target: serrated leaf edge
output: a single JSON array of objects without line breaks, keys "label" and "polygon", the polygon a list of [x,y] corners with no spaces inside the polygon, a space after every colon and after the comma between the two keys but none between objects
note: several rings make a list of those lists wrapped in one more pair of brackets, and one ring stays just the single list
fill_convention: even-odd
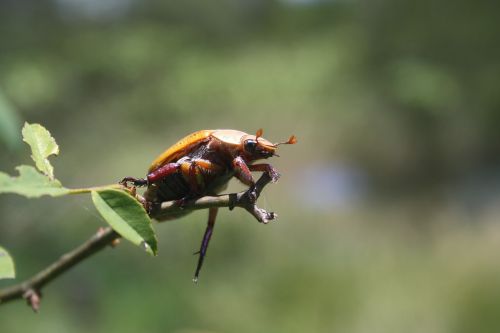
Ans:
[{"label": "serrated leaf edge", "polygon": [[[22,133],[23,141],[29,145],[31,150],[31,157],[35,163],[36,168],[41,172],[47,176],[52,180],[54,180],[54,169],[48,158],[51,156],[55,156],[59,155],[60,150],[58,145],[55,139],[50,132],[42,124],[36,123],[31,124],[26,121],[22,129]],[[39,160],[33,155],[34,148],[31,144],[26,138],[26,134],[25,129],[26,131],[31,127],[32,134],[36,126],[41,129],[47,133],[49,138],[55,145],[55,151],[51,152],[46,156]],[[41,146],[35,141],[35,147],[38,151],[42,151]],[[44,167],[40,166],[39,163],[41,163]]]}]

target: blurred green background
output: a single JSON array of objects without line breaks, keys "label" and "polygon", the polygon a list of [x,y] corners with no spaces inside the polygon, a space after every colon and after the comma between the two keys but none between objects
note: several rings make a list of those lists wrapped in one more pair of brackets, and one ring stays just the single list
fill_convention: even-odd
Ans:
[{"label": "blurred green background", "polygon": [[[0,0],[0,170],[13,174],[16,164],[30,163],[27,145],[21,144],[20,129],[23,121],[43,123],[53,134],[62,150],[54,162],[56,175],[69,188],[113,183],[125,176],[143,176],[151,160],[185,134],[205,128],[233,128],[252,133],[261,127],[270,141],[283,140],[296,133],[299,144],[281,147],[280,157],[270,161],[283,175],[277,184],[267,187],[259,205],[279,213],[279,220],[264,227],[243,211],[221,211],[199,285],[191,281],[207,212],[199,212],[175,221],[156,225],[159,241],[159,257],[151,257],[124,241],[118,248],[103,251],[45,288],[41,313],[35,316],[22,300],[0,307],[0,332],[338,332],[500,332],[500,49],[498,41],[498,2],[363,0],[260,0],[152,2],[133,0]],[[104,223],[86,196],[29,200],[13,195],[1,195],[0,243],[15,257],[19,281],[28,277],[89,237]],[[231,190],[243,188],[235,182]],[[0,281],[0,287],[14,282]]]}]

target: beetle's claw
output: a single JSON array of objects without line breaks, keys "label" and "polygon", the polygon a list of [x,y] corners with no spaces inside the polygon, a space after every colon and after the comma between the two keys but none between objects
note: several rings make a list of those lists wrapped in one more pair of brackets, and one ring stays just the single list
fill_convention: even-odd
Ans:
[{"label": "beetle's claw", "polygon": [[118,183],[120,184],[128,188],[129,188],[128,182],[129,184],[129,182],[133,184],[133,186],[135,186],[139,187],[148,185],[148,181],[146,179],[130,177],[125,177]]},{"label": "beetle's claw", "polygon": [[271,177],[271,182],[273,183],[277,182],[281,175],[281,174],[276,171],[277,170],[272,169],[269,173],[270,179]]},{"label": "beetle's claw", "polygon": [[119,184],[123,186],[128,187],[128,182],[130,177],[127,177],[123,178],[123,179],[119,181]]}]

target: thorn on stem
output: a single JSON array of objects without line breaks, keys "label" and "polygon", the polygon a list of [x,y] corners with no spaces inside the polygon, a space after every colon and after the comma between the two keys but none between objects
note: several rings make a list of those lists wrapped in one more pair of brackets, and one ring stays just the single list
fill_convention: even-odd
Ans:
[{"label": "thorn on stem", "polygon": [[24,294],[23,296],[26,300],[28,305],[32,308],[35,313],[39,313],[38,312],[40,308],[41,298],[41,294],[35,290],[33,289],[28,289]]}]

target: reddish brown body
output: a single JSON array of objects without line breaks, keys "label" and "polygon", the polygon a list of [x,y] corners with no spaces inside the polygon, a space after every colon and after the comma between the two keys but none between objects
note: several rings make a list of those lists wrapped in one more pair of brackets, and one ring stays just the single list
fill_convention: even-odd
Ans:
[{"label": "reddish brown body", "polygon": [[[279,178],[278,172],[269,164],[252,164],[256,160],[268,158],[275,155],[276,148],[281,144],[292,144],[296,142],[295,136],[291,136],[288,141],[275,144],[261,137],[262,129],[254,136],[241,131],[226,129],[218,130],[202,130],[191,134],[182,139],[165,151],[152,162],[146,179],[125,178],[122,182],[132,181],[135,186],[147,185],[147,189],[144,195],[148,206],[160,204],[165,201],[178,200],[180,206],[187,200],[207,195],[214,195],[225,189],[230,179],[235,177],[251,188],[255,184],[251,172],[256,171],[267,172],[274,182]],[[194,279],[197,279],[213,229],[218,208],[210,208],[209,213],[209,220],[200,250],[200,256]],[[177,216],[167,216],[163,219],[178,217]]]}]

